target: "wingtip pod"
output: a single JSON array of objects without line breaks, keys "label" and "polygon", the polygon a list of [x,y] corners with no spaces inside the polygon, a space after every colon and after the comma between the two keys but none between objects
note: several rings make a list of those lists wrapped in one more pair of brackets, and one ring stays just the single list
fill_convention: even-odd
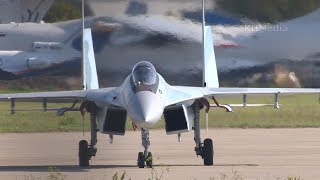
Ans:
[{"label": "wingtip pod", "polygon": [[204,48],[204,65],[203,69],[204,73],[204,86],[206,87],[210,87],[215,88],[219,87],[219,83],[218,76],[216,61],[214,47],[213,39],[212,35],[211,26],[204,26],[204,40],[203,44]]},{"label": "wingtip pod", "polygon": [[88,28],[83,30],[83,76],[83,86],[84,90],[93,89],[99,89],[98,79],[96,67],[95,57],[94,53],[92,37],[91,30],[92,29]]}]

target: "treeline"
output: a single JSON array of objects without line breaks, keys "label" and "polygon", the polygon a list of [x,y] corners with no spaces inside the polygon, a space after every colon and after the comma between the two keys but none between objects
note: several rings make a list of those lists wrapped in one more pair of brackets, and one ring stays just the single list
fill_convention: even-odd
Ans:
[{"label": "treeline", "polygon": [[219,6],[226,10],[231,12],[248,18],[257,20],[263,22],[275,22],[290,19],[304,15],[320,7],[320,0],[217,0]]},{"label": "treeline", "polygon": [[[43,20],[48,23],[61,21],[65,21],[73,19],[78,19],[82,17],[82,14],[81,9],[82,5],[80,0],[55,0],[55,1],[50,9],[47,13]],[[85,16],[93,15],[93,13],[92,11],[86,3],[85,5]]]}]

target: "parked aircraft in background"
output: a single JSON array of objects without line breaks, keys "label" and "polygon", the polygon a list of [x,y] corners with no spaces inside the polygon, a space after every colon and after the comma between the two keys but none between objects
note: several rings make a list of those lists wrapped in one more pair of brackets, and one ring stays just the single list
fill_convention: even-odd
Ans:
[{"label": "parked aircraft in background", "polygon": [[219,25],[213,27],[215,32],[215,38],[219,43],[219,38],[226,42],[221,44],[229,44],[226,49],[224,46],[217,49],[218,67],[222,69],[226,69],[261,65],[275,61],[287,60],[296,61],[309,60],[313,58],[311,57],[320,53],[319,43],[320,37],[315,34],[320,30],[320,26],[317,22],[320,18],[320,9],[317,10],[304,16],[288,21],[275,24],[258,24],[234,26],[223,26]]},{"label": "parked aircraft in background", "polygon": [[[81,68],[81,20],[75,20],[71,21],[51,24],[23,23],[0,24],[0,35],[0,74],[2,74],[1,79],[14,79],[23,76],[29,76],[47,74],[53,74],[78,73]],[[105,23],[93,28],[95,33],[95,40],[99,41],[101,31],[112,31],[113,25]],[[93,21],[88,20],[88,23],[95,23]],[[101,45],[97,41],[97,45]],[[99,49],[97,46],[97,52]]]},{"label": "parked aircraft in background", "polygon": [[[86,18],[86,25],[93,28],[93,38],[99,74],[105,74],[107,85],[120,85],[125,78],[124,74],[131,72],[131,67],[138,62],[131,58],[138,56],[142,59],[147,59],[156,66],[158,71],[162,72],[168,82],[173,83],[177,82],[186,85],[200,85],[202,65],[197,59],[201,59],[201,25],[188,20],[182,20],[178,18],[160,15],[150,15],[128,16],[124,15],[115,17],[96,17]],[[214,42],[216,50],[218,68],[219,72],[227,72],[234,69],[253,67],[285,59],[294,61],[305,60],[319,53],[318,47],[320,26],[317,20],[320,16],[320,11],[318,10],[305,16],[275,25],[256,25],[222,26],[218,25],[212,26],[215,38]],[[50,24],[25,23],[21,24],[6,24],[0,25],[0,54],[2,74],[1,79],[11,79],[15,77],[43,74],[53,72],[59,72],[65,73],[67,69],[77,69],[80,74],[80,68],[75,68],[74,64],[81,65],[81,20],[70,21]],[[187,71],[189,72],[188,76],[181,76]],[[108,78],[115,74],[119,77]],[[175,64],[183,64],[178,67]],[[54,67],[54,71],[49,70]]]},{"label": "parked aircraft in background", "polygon": [[32,76],[44,74],[48,71],[52,74],[56,73],[55,68],[59,73],[59,69],[64,69],[67,75],[68,70],[65,66],[72,67],[72,66],[80,68],[79,63],[80,60],[79,53],[73,49],[68,47],[61,43],[57,42],[34,42],[33,47],[31,52],[23,51],[0,51],[0,67],[1,69],[0,74],[4,74],[3,75],[2,79],[13,79],[17,76]]}]

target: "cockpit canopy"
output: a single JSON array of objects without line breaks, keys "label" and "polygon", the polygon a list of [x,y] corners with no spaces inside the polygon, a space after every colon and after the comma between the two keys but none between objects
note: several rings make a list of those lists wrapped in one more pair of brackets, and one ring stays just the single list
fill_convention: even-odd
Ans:
[{"label": "cockpit canopy", "polygon": [[150,63],[146,61],[142,61],[135,65],[132,72],[132,79],[135,85],[135,86],[146,85],[151,85],[155,84],[157,79],[157,75],[155,67]]}]

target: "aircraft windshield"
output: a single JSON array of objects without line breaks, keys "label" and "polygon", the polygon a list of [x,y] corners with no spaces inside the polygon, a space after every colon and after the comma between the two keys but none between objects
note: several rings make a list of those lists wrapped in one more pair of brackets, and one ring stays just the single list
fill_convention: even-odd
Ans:
[{"label": "aircraft windshield", "polygon": [[151,85],[156,83],[156,71],[154,67],[151,63],[147,62],[144,61],[144,62],[139,63],[134,67],[132,75],[133,81],[134,82],[136,86],[143,85]]}]

